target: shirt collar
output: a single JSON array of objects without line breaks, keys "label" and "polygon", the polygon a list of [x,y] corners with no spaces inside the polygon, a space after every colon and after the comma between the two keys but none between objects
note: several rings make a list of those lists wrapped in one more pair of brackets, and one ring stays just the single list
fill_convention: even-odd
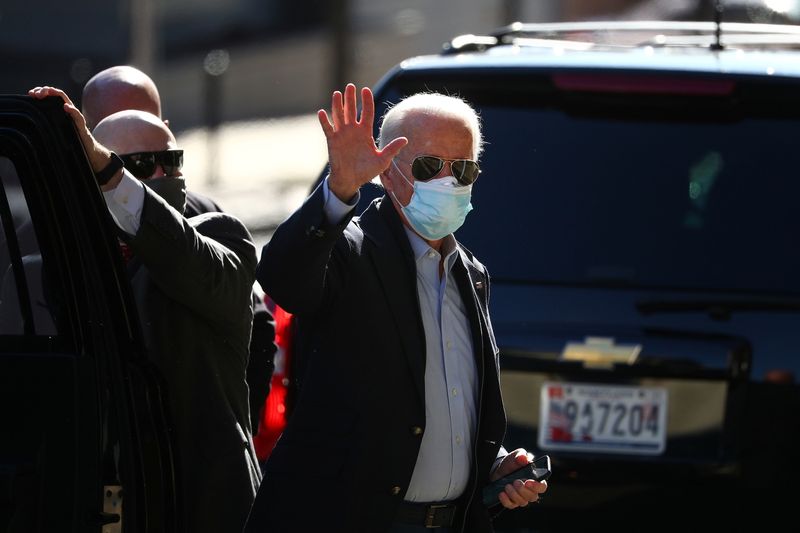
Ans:
[{"label": "shirt collar", "polygon": [[[435,251],[425,240],[404,224],[403,227],[407,235],[416,261],[420,259],[431,250]],[[445,237],[442,241],[441,251],[445,258],[449,270],[454,260],[456,249],[456,241],[452,234]]]}]

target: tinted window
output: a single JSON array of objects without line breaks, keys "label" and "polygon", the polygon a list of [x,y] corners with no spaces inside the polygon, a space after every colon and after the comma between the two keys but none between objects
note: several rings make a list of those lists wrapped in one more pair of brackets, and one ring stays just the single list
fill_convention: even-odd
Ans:
[{"label": "tinted window", "polygon": [[50,310],[50,304],[53,287],[44,280],[43,261],[27,202],[13,162],[6,157],[0,156],[0,180],[3,190],[0,199],[0,335],[19,335],[26,334],[47,335],[56,334],[55,326]]}]

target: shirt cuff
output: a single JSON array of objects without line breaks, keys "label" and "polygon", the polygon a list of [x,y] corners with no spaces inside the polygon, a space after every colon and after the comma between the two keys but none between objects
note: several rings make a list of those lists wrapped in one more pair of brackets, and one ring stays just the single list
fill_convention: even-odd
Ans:
[{"label": "shirt cuff", "polygon": [[123,175],[117,187],[103,193],[109,211],[117,226],[128,234],[135,235],[139,230],[145,192],[142,182],[130,175],[127,170],[123,170]]},{"label": "shirt cuff", "polygon": [[356,206],[360,198],[360,191],[358,191],[350,203],[346,203],[342,201],[334,194],[330,192],[328,181],[328,176],[326,176],[323,182],[324,206],[324,213],[328,222],[335,225],[340,223]]},{"label": "shirt cuff", "polygon": [[499,450],[496,458],[490,470],[490,477],[502,461],[508,454],[507,450],[502,446],[501,446]]}]

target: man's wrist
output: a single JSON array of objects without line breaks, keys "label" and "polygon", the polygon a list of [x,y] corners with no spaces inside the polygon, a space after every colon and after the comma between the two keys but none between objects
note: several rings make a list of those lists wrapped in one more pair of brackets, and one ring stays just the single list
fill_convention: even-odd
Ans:
[{"label": "man's wrist", "polygon": [[105,167],[94,173],[97,182],[101,187],[105,185],[116,175],[122,170],[124,163],[120,157],[115,152],[111,151],[109,160]]}]

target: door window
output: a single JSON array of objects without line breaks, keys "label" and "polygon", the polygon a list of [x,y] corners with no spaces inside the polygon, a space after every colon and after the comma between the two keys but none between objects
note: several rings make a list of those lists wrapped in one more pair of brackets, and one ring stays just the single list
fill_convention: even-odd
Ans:
[{"label": "door window", "polygon": [[0,335],[56,335],[56,327],[53,317],[54,287],[49,281],[36,234],[33,220],[13,161],[7,157],[0,155],[0,238]]}]

